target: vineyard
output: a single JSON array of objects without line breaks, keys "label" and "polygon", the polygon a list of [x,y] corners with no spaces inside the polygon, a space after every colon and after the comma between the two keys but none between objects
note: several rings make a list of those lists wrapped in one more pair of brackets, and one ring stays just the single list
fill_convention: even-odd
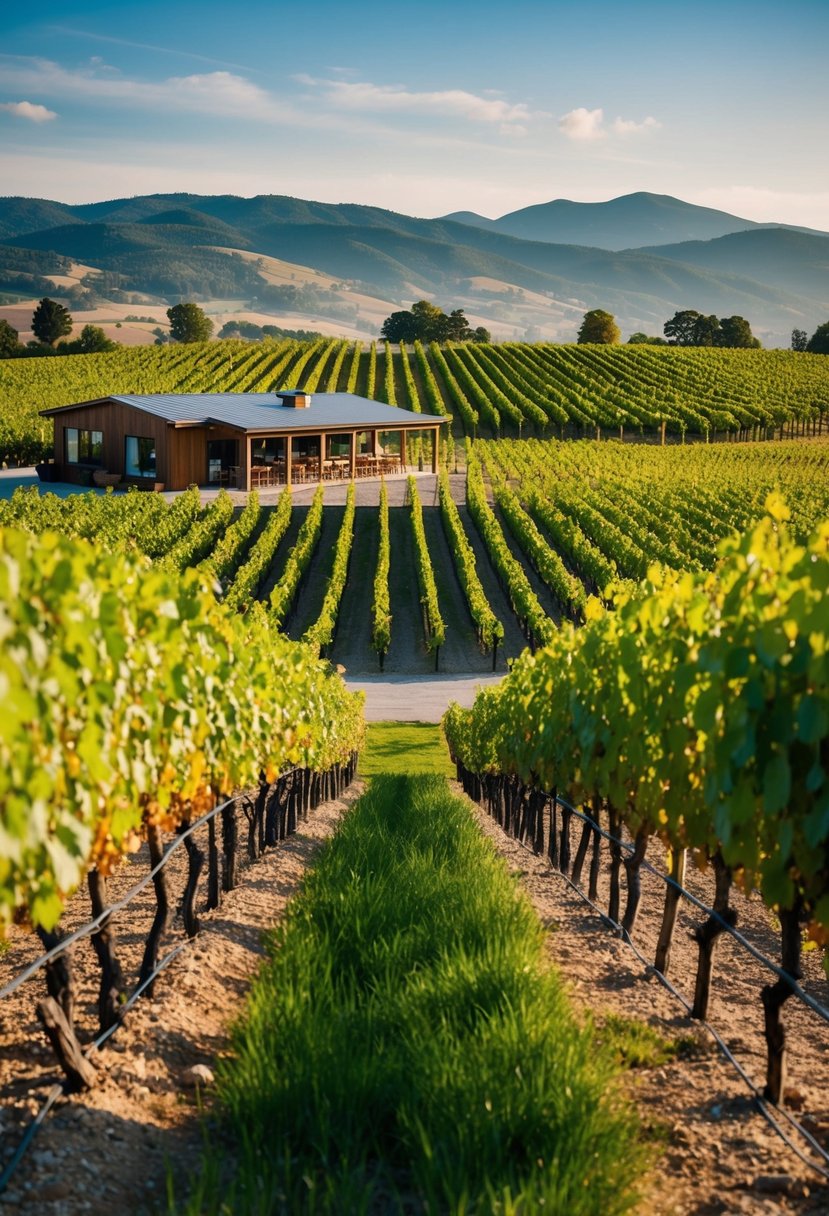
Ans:
[{"label": "vineyard", "polygon": [[[766,444],[660,446],[530,439],[468,442],[465,476],[443,468],[439,476],[350,486],[343,506],[325,506],[326,486],[295,504],[289,488],[280,493],[277,506],[263,506],[255,490],[241,509],[224,490],[204,507],[195,487],[168,503],[155,494],[73,495],[65,499],[24,489],[0,504],[0,525],[23,527],[37,534],[49,530],[144,554],[166,572],[196,569],[216,582],[226,606],[246,615],[254,603],[271,625],[355,673],[385,668],[391,672],[502,670],[525,646],[551,643],[562,621],[583,622],[591,595],[608,601],[609,589],[644,579],[655,561],[674,571],[706,571],[714,567],[720,542],[736,528],[749,529],[762,517],[767,495],[779,490],[788,505],[794,537],[803,544],[829,512],[829,445],[823,440]],[[388,489],[397,494],[390,510]]]},{"label": "vineyard", "polygon": [[[175,835],[189,857],[181,910],[187,937],[197,933],[195,894],[205,858],[209,910],[238,882],[239,857],[277,849],[312,807],[351,780],[364,729],[360,702],[333,671],[401,673],[510,671],[467,710],[450,707],[443,724],[461,785],[505,830],[567,877],[624,940],[636,946],[647,868],[666,883],[652,971],[668,975],[680,901],[695,859],[710,875],[710,901],[695,929],[694,1019],[708,1019],[717,939],[734,931],[739,899],[755,896],[780,937],[782,966],[756,996],[767,1047],[765,1102],[785,1106],[788,1043],[782,1012],[792,994],[829,1013],[799,982],[829,943],[829,824],[826,746],[829,730],[829,439],[690,444],[626,443],[594,416],[576,441],[531,413],[531,366],[522,367],[523,397],[496,394],[510,352],[417,348],[413,356],[326,342],[281,351],[317,387],[348,381],[423,410],[451,392],[460,425],[438,475],[292,489],[238,500],[223,490],[204,503],[195,486],[171,501],[149,493],[56,496],[22,489],[0,504],[0,625],[3,630],[0,921],[29,920],[46,948],[56,948],[66,899],[87,875],[94,909],[106,925],[108,884],[125,858],[143,846],[157,872]],[[542,979],[534,924],[484,860],[466,810],[436,781],[427,787],[375,779],[312,878],[254,992],[235,1073],[225,1074],[224,1110],[243,1141],[231,1193],[209,1150],[193,1193],[176,1211],[250,1210],[258,1193],[263,1147],[258,1128],[284,1127],[296,1152],[269,1158],[266,1186],[306,1210],[341,1211],[395,1189],[419,1195],[429,1210],[462,1210],[470,1193],[571,1211],[624,1211],[636,1196],[617,1182],[624,1161],[639,1160],[632,1123],[612,1095],[611,1059],[572,1028],[559,991]],[[73,1086],[89,1085],[71,1022],[72,990],[51,972],[42,1018]],[[108,944],[95,937],[103,971],[98,1010],[103,1034],[118,1027],[124,995]],[[151,985],[171,907],[162,883],[139,974]],[[570,1144],[597,1137],[603,1148],[588,1167]],[[772,422],[743,421],[731,433],[768,435]],[[522,1142],[538,1168],[492,1146]],[[819,430],[821,410],[784,426]],[[580,1096],[550,1114],[551,1092]],[[352,1122],[352,1107],[383,1115]],[[543,350],[521,347],[527,365]]]},{"label": "vineyard", "polygon": [[[824,357],[784,351],[490,344],[400,347],[352,344],[340,339],[320,339],[309,344],[288,340],[252,344],[234,340],[172,347],[127,348],[108,354],[0,361],[0,460],[29,464],[51,453],[53,424],[37,416],[39,410],[116,394],[259,392],[299,386],[311,391],[355,393],[415,412],[452,416],[455,437],[574,437],[758,439],[820,433],[829,420],[829,368]],[[420,454],[415,443],[414,464]]]}]

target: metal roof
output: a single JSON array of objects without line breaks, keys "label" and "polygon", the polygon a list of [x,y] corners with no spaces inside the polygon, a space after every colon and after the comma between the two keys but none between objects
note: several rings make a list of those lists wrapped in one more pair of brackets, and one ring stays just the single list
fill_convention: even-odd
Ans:
[{"label": "metal roof", "polygon": [[[187,425],[221,424],[246,431],[309,430],[345,427],[392,429],[434,425],[447,420],[443,416],[423,415],[348,393],[312,393],[309,406],[300,409],[284,405],[277,393],[206,393],[201,394],[114,395],[96,400],[95,404],[112,401],[128,405],[159,417],[172,424]],[[94,403],[84,402],[42,412],[46,417]]]}]

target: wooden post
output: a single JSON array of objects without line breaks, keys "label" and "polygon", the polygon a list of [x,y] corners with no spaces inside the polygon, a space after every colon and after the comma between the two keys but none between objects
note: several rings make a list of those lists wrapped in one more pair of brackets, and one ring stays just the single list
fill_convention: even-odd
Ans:
[{"label": "wooden post", "polygon": [[350,435],[349,440],[350,479],[353,482],[356,478],[356,464],[357,432],[353,431]]},{"label": "wooden post", "polygon": [[323,471],[325,451],[325,436],[322,432],[319,437],[319,448],[318,471],[318,480],[321,484],[323,480]]},{"label": "wooden post", "polygon": [[[125,985],[122,969],[115,953],[115,934],[108,915],[91,939],[101,970],[98,1006],[99,1025],[102,1032],[119,1021],[121,1006],[125,998]],[[97,919],[105,910],[108,902],[107,877],[94,868],[89,871],[87,878],[93,916]]]},{"label": "wooden post", "polygon": [[47,997],[37,1005],[36,1013],[59,1061],[67,1077],[69,1092],[77,1092],[91,1087],[96,1083],[97,1075],[94,1068],[84,1056],[72,1029],[61,1007],[53,997]]},{"label": "wooden post", "polygon": [[407,457],[407,451],[406,434],[405,430],[401,430],[400,435],[400,452],[402,471],[405,472],[408,464]]},{"label": "wooden post", "polygon": [[432,474],[437,474],[438,470],[439,438],[440,430],[439,426],[432,431],[433,444],[432,442],[432,455],[431,470]]},{"label": "wooden post", "polygon": [[[195,937],[199,931],[200,926],[198,917],[195,910],[195,899],[198,882],[205,860],[205,854],[198,846],[192,835],[185,837],[184,845],[188,858],[188,873],[185,888],[182,899],[182,918],[185,931],[190,938]],[[183,820],[181,827],[182,831],[186,831],[190,825],[189,820]]]},{"label": "wooden post", "polygon": [[286,484],[289,488],[292,484],[292,437],[289,433],[285,438],[285,458],[286,480]]},{"label": "wooden post", "polygon": [[711,917],[694,931],[694,938],[699,948],[699,955],[692,1017],[704,1021],[707,1015],[713,964],[713,952],[717,940],[727,927],[737,925],[737,912],[728,905],[731,882],[731,871],[718,851],[712,858],[715,880],[715,896],[713,909],[718,918]]},{"label": "wooden post", "polygon": [[[761,994],[764,1011],[765,1035],[767,1046],[767,1080],[763,1096],[778,1105],[785,1097],[786,1063],[786,1032],[780,1016],[783,1004],[792,993],[790,981],[781,977],[775,983],[764,986]],[[782,970],[796,983],[802,976],[801,966],[800,902],[798,899],[794,908],[780,911],[782,942]]]},{"label": "wooden post", "polygon": [[684,883],[686,866],[687,850],[682,848],[672,850],[670,874],[677,886],[670,885],[667,887],[662,921],[654,963],[655,969],[663,975],[667,975],[673,936],[681,894],[677,887]]},{"label": "wooden post", "polygon": [[252,451],[252,441],[250,437],[246,436],[242,445],[243,453],[243,460],[240,475],[241,486],[245,491],[249,493],[251,489],[251,475]]},{"label": "wooden post", "polygon": [[644,859],[649,837],[646,829],[640,829],[635,839],[635,845],[633,854],[626,856],[624,860],[628,891],[625,912],[621,923],[625,935],[629,939],[635,924],[641,898],[641,865]]},{"label": "wooden post", "polygon": [[[161,937],[167,928],[170,912],[170,908],[165,870],[161,868],[153,878],[157,907],[154,919],[147,939],[139,976],[140,984],[147,980],[155,969]],[[164,854],[160,828],[154,824],[148,827],[147,832],[151,868],[155,869],[161,862]],[[146,989],[147,995],[151,997],[154,984],[154,980]]]}]

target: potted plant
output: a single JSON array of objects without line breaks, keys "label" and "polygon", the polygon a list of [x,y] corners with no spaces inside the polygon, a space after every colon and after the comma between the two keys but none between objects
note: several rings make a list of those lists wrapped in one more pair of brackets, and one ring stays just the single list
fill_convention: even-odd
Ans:
[{"label": "potted plant", "polygon": [[57,467],[53,461],[45,461],[40,463],[36,464],[35,469],[40,482],[45,483],[54,483],[57,479]]}]

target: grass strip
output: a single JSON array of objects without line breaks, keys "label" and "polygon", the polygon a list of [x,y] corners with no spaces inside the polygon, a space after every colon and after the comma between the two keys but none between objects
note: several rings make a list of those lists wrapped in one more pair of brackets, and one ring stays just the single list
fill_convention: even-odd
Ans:
[{"label": "grass strip", "polygon": [[450,757],[441,725],[414,721],[410,722],[388,721],[367,724],[365,745],[360,755],[358,771],[359,778],[371,778],[381,774],[456,776],[456,771]]},{"label": "grass strip", "polygon": [[577,1027],[556,977],[543,962],[541,924],[461,802],[438,777],[377,776],[340,828],[270,941],[270,957],[253,986],[245,1019],[236,1030],[231,1056],[219,1073],[225,1125],[207,1145],[204,1163],[188,1203],[171,1211],[193,1213],[399,1213],[512,1214],[540,1211],[578,1216],[614,1216],[632,1206],[631,1182],[639,1155],[633,1121],[617,1096],[609,1054],[598,1049],[590,1033]]}]

